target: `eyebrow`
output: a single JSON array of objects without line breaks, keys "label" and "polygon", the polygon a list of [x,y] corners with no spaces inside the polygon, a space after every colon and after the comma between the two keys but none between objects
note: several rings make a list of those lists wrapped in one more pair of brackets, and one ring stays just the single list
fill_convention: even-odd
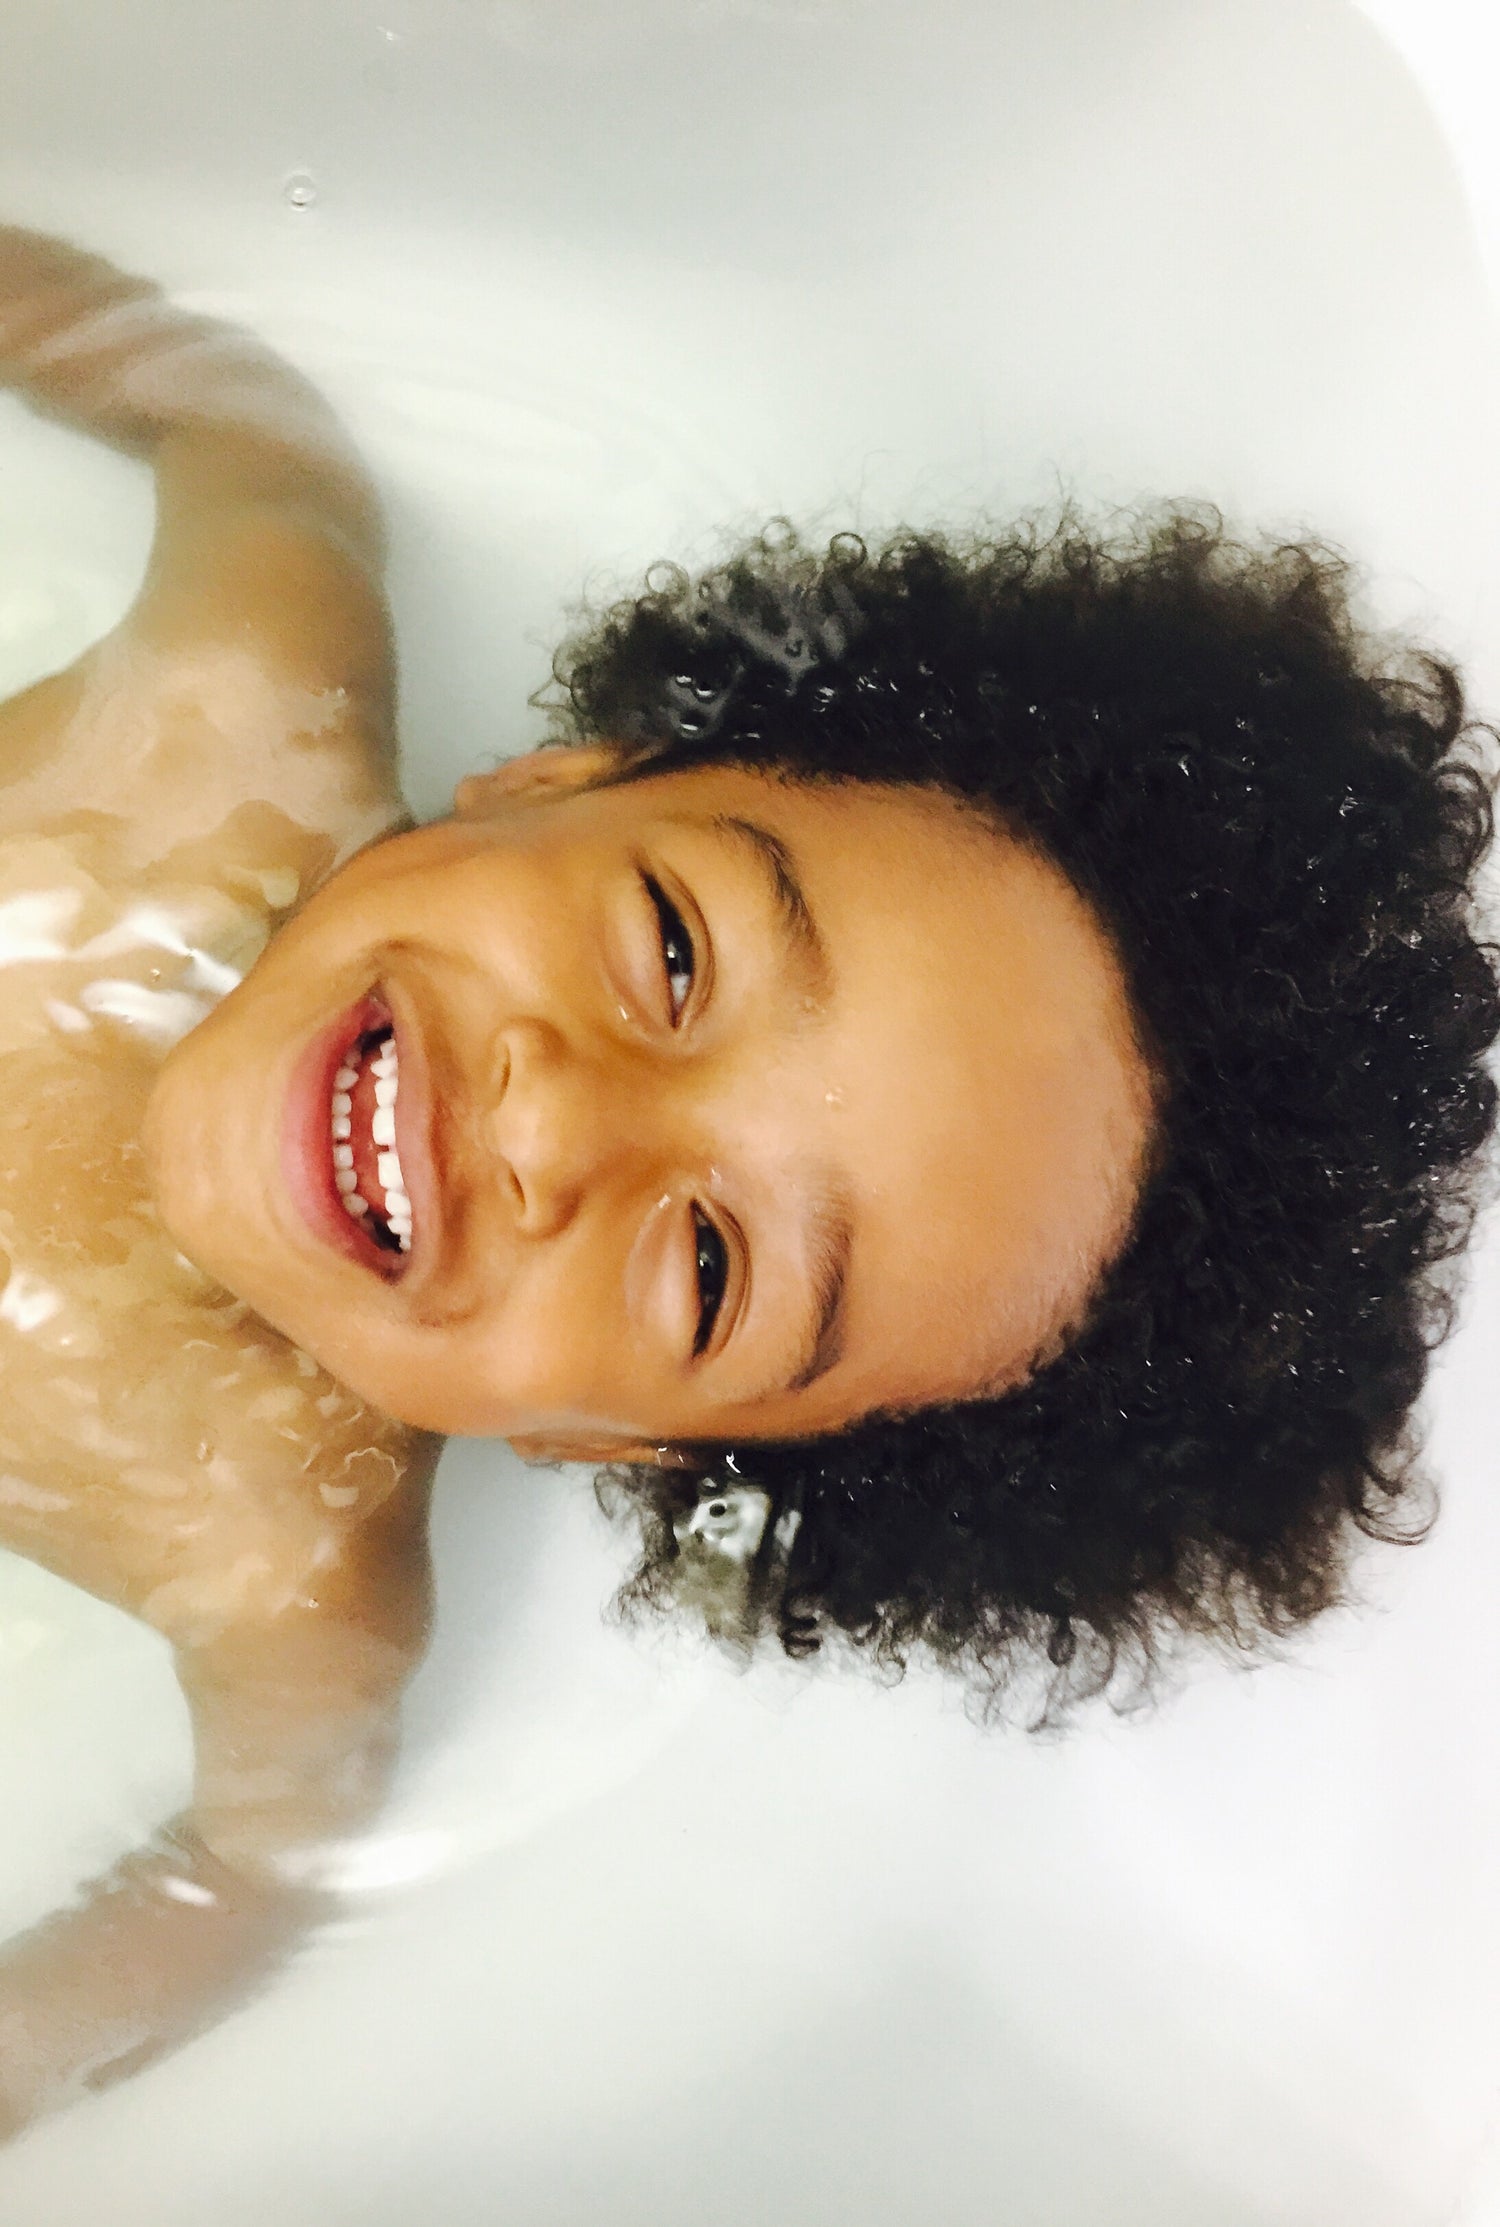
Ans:
[{"label": "eyebrow", "polygon": [[824,939],[809,906],[791,853],[782,839],[756,821],[728,813],[714,815],[710,824],[716,831],[745,846],[761,868],[792,955],[810,1001],[819,1011],[827,1005],[832,991],[833,972]]},{"label": "eyebrow", "polygon": [[[783,1388],[792,1392],[807,1389],[830,1371],[842,1355],[846,1328],[846,1305],[853,1233],[849,1209],[838,1186],[828,1181],[813,1184],[806,1221],[805,1248],[810,1267],[812,1304]],[[808,903],[792,853],[781,838],[755,820],[729,813],[714,814],[711,824],[717,832],[746,847],[762,870],[807,1000],[817,1012],[826,1009],[832,993],[833,970],[821,931]]]},{"label": "eyebrow", "polygon": [[807,1248],[810,1261],[813,1302],[806,1331],[797,1349],[798,1356],[786,1381],[787,1391],[805,1390],[830,1371],[842,1355],[845,1334],[847,1286],[852,1249],[852,1224],[846,1204],[831,1189],[813,1197],[807,1225]]}]

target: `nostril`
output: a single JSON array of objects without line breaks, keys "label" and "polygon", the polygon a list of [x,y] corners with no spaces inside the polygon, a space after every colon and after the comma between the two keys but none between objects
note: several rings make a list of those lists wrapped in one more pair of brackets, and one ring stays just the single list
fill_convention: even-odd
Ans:
[{"label": "nostril", "polygon": [[527,1190],[518,1173],[513,1153],[516,1140],[505,1135],[505,1125],[498,1110],[489,1117],[484,1127],[484,1142],[506,1201],[517,1213],[524,1214],[527,1206]]}]

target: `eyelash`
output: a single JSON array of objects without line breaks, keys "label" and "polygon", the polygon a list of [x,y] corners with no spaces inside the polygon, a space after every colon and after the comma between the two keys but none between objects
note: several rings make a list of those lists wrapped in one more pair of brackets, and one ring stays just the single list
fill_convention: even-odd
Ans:
[{"label": "eyelash", "polygon": [[692,1212],[699,1305],[699,1314],[693,1349],[695,1357],[702,1354],[711,1339],[725,1295],[728,1273],[728,1255],[723,1238],[711,1222],[695,1207]]},{"label": "eyelash", "polygon": [[[728,1250],[721,1233],[696,1206],[691,1215],[699,1307],[693,1347],[695,1358],[704,1352],[711,1339],[724,1300],[728,1279]],[[658,920],[664,970],[673,1011],[673,1026],[678,1024],[698,973],[698,959],[692,935],[684,919],[652,875],[642,876]],[[679,997],[675,986],[680,980],[684,984]]]},{"label": "eyelash", "polygon": [[[663,963],[673,1010],[673,1026],[679,1021],[698,971],[697,957],[691,933],[683,919],[654,878],[646,874],[643,878],[658,919]],[[679,998],[674,988],[675,982],[685,978],[685,985]],[[674,967],[671,955],[674,947],[682,963]]]}]

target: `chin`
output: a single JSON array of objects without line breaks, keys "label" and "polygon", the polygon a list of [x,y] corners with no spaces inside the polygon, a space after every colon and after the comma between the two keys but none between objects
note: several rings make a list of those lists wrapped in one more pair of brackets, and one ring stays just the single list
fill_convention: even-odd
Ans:
[{"label": "chin", "polygon": [[147,1103],[140,1139],[147,1191],[158,1218],[170,1239],[193,1264],[219,1281],[225,1281],[221,1269],[211,1258],[214,1226],[223,1222],[222,1199],[217,1189],[207,1182],[200,1158],[174,1139],[172,1092],[163,1075],[158,1081]]}]

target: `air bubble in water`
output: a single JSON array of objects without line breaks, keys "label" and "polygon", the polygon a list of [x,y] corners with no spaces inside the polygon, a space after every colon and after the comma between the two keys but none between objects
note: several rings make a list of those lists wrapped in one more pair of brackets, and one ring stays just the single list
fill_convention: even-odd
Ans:
[{"label": "air bubble in water", "polygon": [[287,204],[296,209],[311,208],[319,199],[317,183],[310,173],[297,171],[288,175],[283,182],[282,195]]}]

